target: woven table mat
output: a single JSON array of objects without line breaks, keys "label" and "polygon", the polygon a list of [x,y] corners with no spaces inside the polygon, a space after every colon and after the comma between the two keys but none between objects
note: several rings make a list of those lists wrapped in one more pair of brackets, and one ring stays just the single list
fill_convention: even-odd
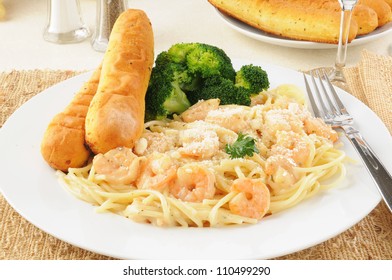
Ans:
[{"label": "woven table mat", "polygon": [[[392,259],[392,215],[382,201],[371,213],[356,225],[339,235],[311,248],[278,258],[285,259],[313,260],[318,259],[326,260],[337,259]],[[45,260],[51,259],[80,260],[106,260],[111,258],[87,251],[64,242],[40,230],[19,215],[6,201],[0,194],[0,259],[13,259],[24,260],[28,259]],[[0,74],[0,128],[14,111],[29,99],[46,88],[80,73],[71,71],[29,70],[31,71],[14,71]],[[376,101],[373,109],[372,105],[373,99],[368,96],[362,88],[359,77],[362,70],[360,67],[347,69],[351,84],[355,85],[352,89],[353,94],[374,110],[386,124],[391,132],[392,122],[390,118],[391,108],[390,103],[380,107]],[[354,90],[356,86],[363,91]],[[391,94],[391,89],[389,93],[389,101]]]}]

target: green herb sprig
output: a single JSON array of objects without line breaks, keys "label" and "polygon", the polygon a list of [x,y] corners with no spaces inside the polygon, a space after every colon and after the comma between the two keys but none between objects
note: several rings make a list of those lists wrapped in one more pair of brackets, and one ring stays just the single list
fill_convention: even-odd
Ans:
[{"label": "green herb sprig", "polygon": [[259,153],[259,151],[257,147],[256,146],[256,140],[252,137],[246,134],[244,134],[240,132],[236,141],[232,144],[226,144],[225,148],[225,152],[230,155],[231,160],[232,159],[237,158],[243,158],[246,156],[252,157],[254,153]]}]

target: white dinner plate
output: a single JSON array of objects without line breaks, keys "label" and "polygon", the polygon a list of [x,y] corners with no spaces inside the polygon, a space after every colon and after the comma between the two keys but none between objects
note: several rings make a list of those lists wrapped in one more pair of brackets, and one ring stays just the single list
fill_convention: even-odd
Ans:
[{"label": "white dinner plate", "polygon": [[[347,177],[338,187],[321,193],[286,211],[265,218],[257,224],[217,228],[160,228],[145,224],[138,224],[121,216],[110,213],[98,214],[93,206],[79,200],[66,191],[57,180],[55,173],[43,160],[40,153],[40,143],[45,129],[52,117],[64,108],[92,73],[85,73],[62,82],[40,93],[21,106],[6,122],[0,131],[0,188],[5,198],[20,215],[42,230],[66,242],[91,251],[116,258],[127,259],[264,259],[280,256],[313,246],[337,235],[351,227],[367,215],[380,202],[380,196],[376,188],[352,147],[343,136],[344,149],[349,156],[359,163],[347,165]],[[339,90],[340,95],[355,118],[358,128],[379,155],[388,169],[392,171],[392,161],[391,136],[383,123],[368,107],[347,93]],[[302,74],[285,68],[254,62],[267,70],[272,88],[284,83],[296,84],[304,90]],[[237,60],[233,62],[237,69],[249,61]]]},{"label": "white dinner plate", "polygon": [[[230,27],[235,30],[249,37],[263,42],[286,47],[308,49],[328,49],[337,48],[337,44],[316,43],[318,42],[303,41],[286,38],[276,35],[271,34],[255,28],[245,23],[227,15],[221,12],[217,9],[215,9],[217,13],[224,22]],[[391,22],[383,26],[368,34],[361,36],[359,36],[350,43],[349,46],[355,46],[364,44],[386,36],[392,32],[392,22]]]}]

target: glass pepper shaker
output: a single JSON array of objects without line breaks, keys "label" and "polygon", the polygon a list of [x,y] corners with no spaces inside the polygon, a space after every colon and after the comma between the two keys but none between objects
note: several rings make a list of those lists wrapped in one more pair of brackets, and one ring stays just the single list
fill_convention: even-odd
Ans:
[{"label": "glass pepper shaker", "polygon": [[90,32],[88,28],[84,23],[82,19],[79,0],[47,0],[48,6],[48,11],[47,24],[44,30],[44,34],[43,35],[44,39],[50,42],[61,44],[74,43],[82,41],[90,36]]},{"label": "glass pepper shaker", "polygon": [[97,9],[96,28],[91,42],[92,46],[96,51],[105,52],[107,47],[111,31],[115,22],[120,14],[127,9],[127,5],[126,0],[97,0]]}]

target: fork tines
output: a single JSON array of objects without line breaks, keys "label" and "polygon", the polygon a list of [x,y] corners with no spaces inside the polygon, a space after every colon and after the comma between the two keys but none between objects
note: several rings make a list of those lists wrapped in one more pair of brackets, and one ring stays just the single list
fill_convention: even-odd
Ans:
[{"label": "fork tines", "polygon": [[336,117],[342,116],[349,117],[348,113],[337,94],[335,89],[330,81],[326,72],[324,69],[316,69],[310,71],[310,78],[312,82],[313,91],[308,83],[308,79],[304,73],[304,78],[306,87],[308,94],[310,103],[316,117],[323,118],[326,122],[331,121]]}]

